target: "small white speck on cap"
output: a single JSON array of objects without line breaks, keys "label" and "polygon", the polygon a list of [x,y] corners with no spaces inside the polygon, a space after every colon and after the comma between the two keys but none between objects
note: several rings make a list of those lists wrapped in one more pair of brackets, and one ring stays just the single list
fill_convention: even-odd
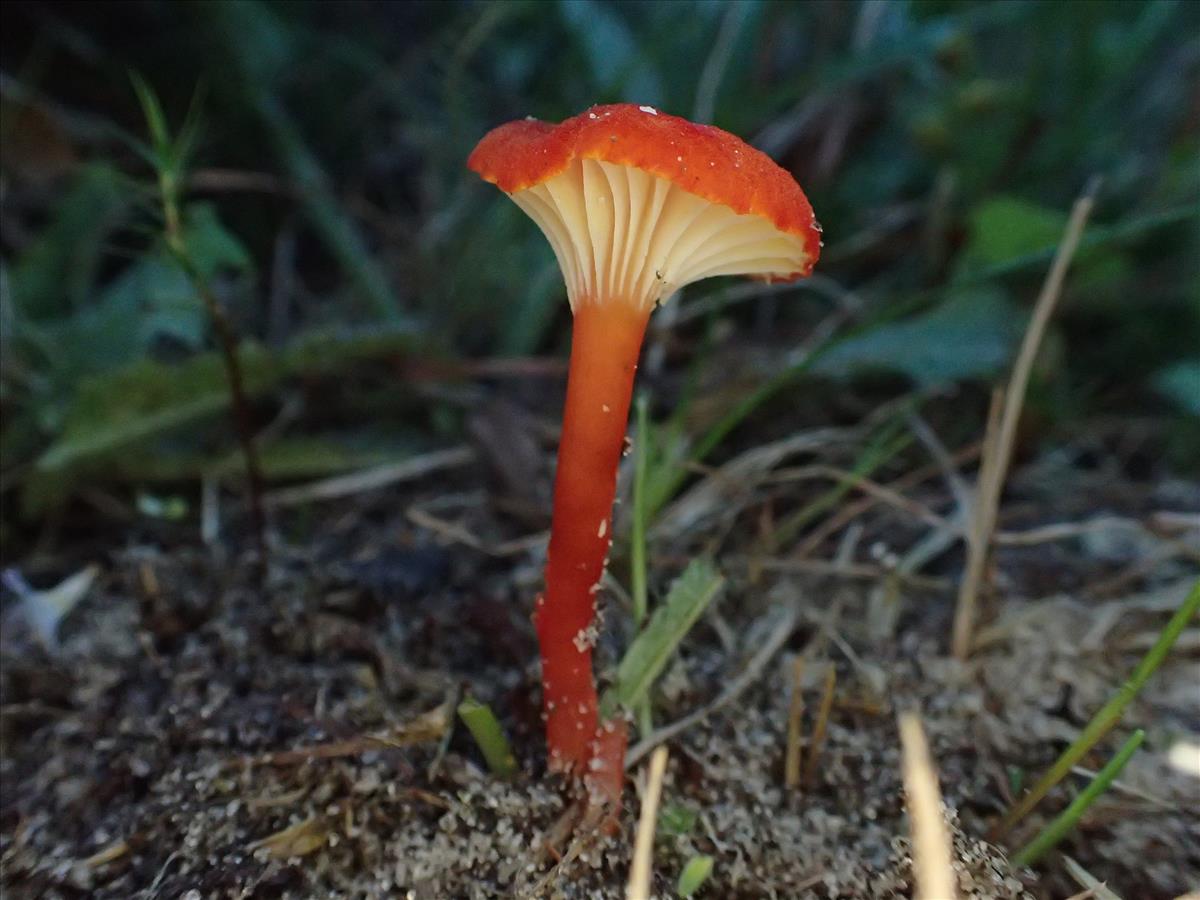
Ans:
[{"label": "small white speck on cap", "polygon": [[602,404],[602,411],[606,413],[607,413],[611,412],[611,408],[606,404]]},{"label": "small white speck on cap", "polygon": [[602,519],[599,524],[598,533],[598,538],[603,538],[607,530],[607,519]]},{"label": "small white speck on cap", "polygon": [[654,107],[646,105],[641,105],[643,106],[639,106],[639,110],[645,113],[652,115],[657,115],[658,113]]}]

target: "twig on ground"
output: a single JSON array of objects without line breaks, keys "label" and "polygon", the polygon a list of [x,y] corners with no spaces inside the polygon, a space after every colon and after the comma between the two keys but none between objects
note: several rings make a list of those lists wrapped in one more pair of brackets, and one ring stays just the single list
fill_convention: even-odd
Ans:
[{"label": "twig on ground", "polygon": [[812,479],[829,479],[873,497],[876,501],[885,503],[901,510],[935,528],[949,528],[954,527],[950,522],[921,503],[911,499],[892,489],[856,472],[822,464],[816,464],[792,469],[780,469],[765,481],[772,483]]},{"label": "twig on ground", "polygon": [[645,790],[643,797],[626,895],[627,900],[649,900],[652,869],[653,848],[659,802],[669,751],[664,747],[658,747],[651,757]]},{"label": "twig on ground", "polygon": [[[685,533],[692,530],[703,520],[716,512],[727,512],[738,498],[752,496],[752,485],[790,456],[802,453],[809,453],[850,438],[854,432],[844,429],[819,429],[797,433],[781,440],[758,446],[744,452],[718,468],[707,471],[705,479],[690,488],[657,515],[652,531],[656,535],[667,536]],[[647,498],[647,516],[652,513]]]},{"label": "twig on ground", "polygon": [[808,757],[802,780],[802,784],[806,790],[811,788],[816,778],[820,756],[827,729],[829,716],[832,709],[837,677],[835,668],[831,661],[827,668],[823,690],[813,730]]},{"label": "twig on ground", "polygon": [[229,766],[250,767],[256,765],[285,766],[299,765],[315,759],[340,758],[383,748],[398,748],[438,740],[450,726],[452,719],[450,706],[443,704],[419,716],[411,722],[398,724],[383,730],[345,740],[328,742],[286,751],[274,752],[231,760]]},{"label": "twig on ground", "polygon": [[[799,572],[817,575],[832,575],[851,579],[872,581],[886,577],[895,577],[902,581],[915,587],[937,590],[949,588],[953,584],[947,579],[901,572],[877,565],[862,563],[844,564],[829,560],[798,559],[788,558],[778,558],[754,560],[762,570],[783,573]],[[730,564],[741,561],[736,557],[731,557],[725,560]],[[748,565],[751,560],[743,560]]]},{"label": "twig on ground", "polygon": [[546,543],[548,536],[545,532],[538,533],[491,545],[475,535],[462,525],[439,518],[418,507],[410,507],[406,514],[410,521],[437,534],[449,542],[462,544],[490,556],[503,557],[518,555]]},{"label": "twig on ground", "polygon": [[903,778],[912,834],[913,868],[917,885],[916,897],[920,900],[953,900],[956,896],[956,878],[952,863],[952,843],[946,828],[937,777],[919,715],[913,711],[900,714],[898,724],[904,759]]},{"label": "twig on ground", "polygon": [[626,769],[629,769],[654,748],[676,736],[734,700],[756,681],[767,664],[788,640],[799,619],[798,610],[793,606],[788,606],[780,613],[768,636],[740,674],[734,678],[720,695],[708,704],[676,721],[654,731],[629,750],[626,759]]},{"label": "twig on ground", "polygon": [[168,871],[175,861],[183,855],[181,851],[176,850],[171,852],[165,860],[150,885],[143,891],[139,893],[139,897],[146,898],[153,898],[157,896],[159,888]]},{"label": "twig on ground", "polygon": [[1115,575],[1089,582],[1079,591],[1080,595],[1099,600],[1106,597],[1118,597],[1126,593],[1130,585],[1142,580],[1146,575],[1160,570],[1164,563],[1180,555],[1177,543],[1160,546],[1157,551],[1148,553],[1128,565]]},{"label": "twig on ground", "polygon": [[[820,526],[812,531],[793,552],[793,558],[802,559],[810,555],[833,534],[869,510],[880,502],[877,497],[869,495],[843,506]],[[942,471],[941,467],[935,463],[915,470],[897,479],[886,486],[891,491],[899,493],[917,486]],[[958,451],[950,459],[956,466],[969,462],[979,454],[981,445],[973,444]]]},{"label": "twig on ground", "polygon": [[245,849],[252,853],[259,850],[266,850],[271,857],[279,860],[305,856],[315,851],[325,844],[328,834],[325,824],[319,816],[314,815],[302,821],[284,828],[264,838],[245,845]]},{"label": "twig on ground", "polygon": [[[1121,898],[1107,887],[1105,883],[1096,878],[1081,865],[1071,857],[1063,853],[1062,858],[1064,866],[1069,874],[1086,890],[1082,896],[1090,895],[1097,900],[1121,900]],[[1181,900],[1200,900],[1200,895],[1194,894],[1189,894],[1177,899]]]},{"label": "twig on ground", "polygon": [[[1081,521],[1052,523],[1020,531],[1002,531],[995,534],[992,542],[997,545],[1016,546],[1026,546],[1079,537],[1090,533],[1117,530],[1123,530],[1140,533],[1162,541],[1143,521],[1115,516],[1104,515]],[[1200,549],[1181,543],[1177,543],[1168,538],[1163,541],[1179,555],[1200,561]]]},{"label": "twig on ground", "polygon": [[976,615],[977,599],[995,526],[1000,496],[1007,474],[1015,444],[1016,434],[1026,392],[1037,353],[1060,295],[1067,270],[1076,250],[1093,206],[1096,184],[1093,180],[1075,204],[1063,237],[1039,296],[1019,351],[1001,406],[1000,421],[995,440],[986,442],[977,493],[975,513],[970,520],[974,527],[967,545],[967,561],[956,607],[952,638],[952,651],[957,658],[964,659],[969,656]]},{"label": "twig on ground", "polygon": [[107,845],[82,861],[83,865],[90,869],[100,868],[115,860],[124,856],[131,850],[127,840],[121,839]]},{"label": "twig on ground", "polygon": [[944,479],[959,508],[960,514],[966,520],[971,504],[971,495],[970,488],[958,469],[959,460],[955,457],[962,454],[952,455],[939,438],[934,430],[915,410],[907,416],[908,425],[919,442],[926,448]]},{"label": "twig on ground", "polygon": [[785,786],[790,789],[798,788],[800,782],[802,755],[802,719],[804,708],[802,685],[805,662],[804,655],[798,655],[793,659],[792,670],[791,698],[789,708],[785,762]]},{"label": "twig on ground", "polygon": [[470,447],[462,445],[359,471],[273,491],[264,498],[266,506],[274,508],[301,505],[317,500],[328,500],[381,489],[401,482],[413,480],[435,472],[462,466],[475,460],[475,454]]}]

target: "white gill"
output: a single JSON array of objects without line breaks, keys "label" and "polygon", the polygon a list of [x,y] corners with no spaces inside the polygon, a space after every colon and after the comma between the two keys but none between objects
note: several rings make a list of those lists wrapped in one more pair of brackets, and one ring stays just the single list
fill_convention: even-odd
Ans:
[{"label": "white gill", "polygon": [[588,159],[577,159],[561,174],[510,196],[534,221],[548,238],[562,270],[572,308],[584,300],[599,302],[618,300],[644,307],[658,303],[689,283],[711,276],[789,274],[801,269],[807,257],[801,237],[779,231],[768,219],[753,215],[739,215],[727,207],[702,199],[668,181],[632,167]]}]

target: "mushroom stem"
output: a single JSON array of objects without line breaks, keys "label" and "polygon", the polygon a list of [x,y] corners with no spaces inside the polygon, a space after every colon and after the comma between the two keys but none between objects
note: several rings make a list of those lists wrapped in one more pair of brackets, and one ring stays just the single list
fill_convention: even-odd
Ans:
[{"label": "mushroom stem", "polygon": [[535,621],[541,652],[547,738],[551,768],[580,776],[587,774],[598,735],[597,695],[591,665],[596,597],[611,542],[611,516],[619,461],[622,456],[634,378],[649,311],[620,300],[601,302],[586,300],[576,304],[567,391],[555,484],[551,535],[545,573],[546,591],[538,600]]}]

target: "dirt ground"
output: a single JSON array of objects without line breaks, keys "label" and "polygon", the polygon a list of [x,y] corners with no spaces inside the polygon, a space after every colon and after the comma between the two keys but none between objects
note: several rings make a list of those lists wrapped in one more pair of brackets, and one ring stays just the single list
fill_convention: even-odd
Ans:
[{"label": "dirt ground", "polygon": [[[26,576],[42,587],[93,561],[102,574],[61,625],[57,647],[38,641],[15,597],[6,595],[2,612],[0,870],[6,897],[187,898],[262,897],[623,897],[645,765],[633,766],[619,834],[548,847],[547,835],[565,810],[559,786],[543,777],[535,642],[528,614],[545,550],[539,535],[553,442],[534,424],[525,433],[540,466],[519,498],[498,460],[479,448],[475,462],[367,493],[274,512],[271,571],[262,589],[236,539],[206,547],[184,533],[132,530],[74,545]],[[697,853],[715,857],[702,897],[886,898],[912,895],[896,712],[919,708],[938,769],[964,896],[1066,898],[1082,890],[1055,854],[1033,871],[1016,871],[983,835],[1011,800],[1017,778],[1030,783],[1122,682],[1196,578],[1200,486],[1154,466],[1138,469],[1103,440],[1024,459],[1010,481],[1002,527],[1014,537],[997,548],[977,653],[967,665],[946,657],[962,549],[905,506],[850,493],[827,516],[860,504],[852,518],[806,556],[771,548],[771,526],[828,486],[804,479],[804,465],[850,466],[862,442],[856,430],[831,428],[746,449],[722,471],[703,473],[662,517],[652,542],[652,589],[658,596],[691,556],[711,552],[729,583],[659,683],[655,722],[668,724],[739,686],[739,694],[672,739],[655,865],[655,896],[672,898],[680,867]],[[1127,900],[1174,897],[1200,885],[1200,782],[1170,763],[1172,749],[1200,734],[1200,645],[1193,627],[1086,768],[1098,769],[1135,725],[1147,729],[1145,747],[1060,849]],[[805,653],[806,735],[829,665],[837,669],[835,704],[812,780],[796,792],[782,786],[792,660]],[[496,781],[450,709],[467,690],[497,710],[523,769],[512,782]],[[937,472],[905,495],[949,522],[955,509],[951,488]],[[619,589],[607,593],[602,665],[630,637]],[[1077,775],[1002,843],[1018,847],[1085,782]],[[885,484],[929,463],[918,447],[875,476]],[[477,437],[524,420],[474,422]],[[1085,523],[1065,534],[1045,531],[1060,523]],[[936,550],[918,561],[923,540]]]}]

